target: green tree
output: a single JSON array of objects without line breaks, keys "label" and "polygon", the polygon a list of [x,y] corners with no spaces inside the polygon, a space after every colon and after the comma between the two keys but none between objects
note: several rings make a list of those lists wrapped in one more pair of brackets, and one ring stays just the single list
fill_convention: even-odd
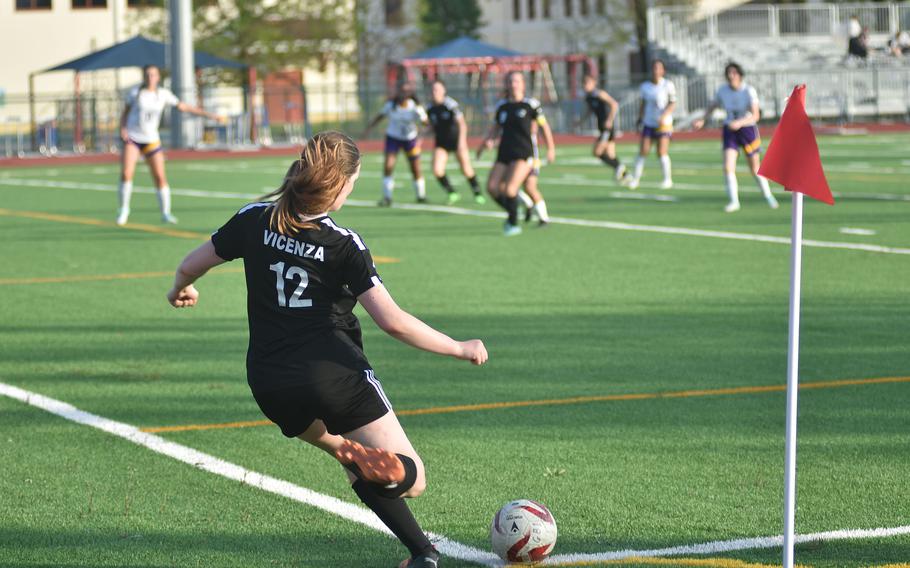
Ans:
[{"label": "green tree", "polygon": [[463,36],[468,36],[476,39],[480,37],[478,29],[484,25],[481,19],[482,12],[477,0],[460,0],[456,2],[446,2],[435,0],[420,0],[419,26],[423,42],[430,47]]},{"label": "green tree", "polygon": [[[300,66],[316,63],[323,67],[330,61],[348,66],[354,63],[356,33],[354,19],[350,14],[350,2],[343,0],[282,0],[277,2],[234,0],[194,1],[193,15],[194,47],[221,57],[239,61],[265,72],[281,69],[289,65]],[[167,11],[161,10],[158,18],[145,18],[140,31],[152,37],[165,39],[167,27]]]}]

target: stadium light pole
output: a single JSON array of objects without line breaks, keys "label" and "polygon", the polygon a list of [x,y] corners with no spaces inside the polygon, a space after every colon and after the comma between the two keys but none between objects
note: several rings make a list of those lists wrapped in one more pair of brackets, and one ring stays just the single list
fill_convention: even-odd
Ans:
[{"label": "stadium light pole", "polygon": [[[195,102],[194,60],[192,32],[192,0],[169,0],[170,56],[172,88],[175,95],[182,101],[191,103]],[[173,148],[184,148],[194,144],[195,138],[192,120],[182,115],[175,107],[171,115],[171,142]]]}]

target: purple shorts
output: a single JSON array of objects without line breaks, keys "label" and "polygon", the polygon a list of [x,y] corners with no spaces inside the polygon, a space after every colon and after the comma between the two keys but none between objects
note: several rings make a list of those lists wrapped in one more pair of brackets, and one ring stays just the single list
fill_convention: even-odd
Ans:
[{"label": "purple shorts", "polygon": [[163,148],[160,141],[153,142],[147,143],[138,142],[132,139],[129,139],[128,144],[131,144],[139,148],[140,152],[143,156],[147,158],[163,150]]},{"label": "purple shorts", "polygon": [[397,154],[399,150],[404,151],[409,160],[415,160],[419,158],[421,150],[418,137],[412,140],[403,140],[386,135],[385,141],[384,152],[387,154]]},{"label": "purple shorts", "polygon": [[746,155],[749,156],[761,151],[761,141],[757,125],[745,126],[736,131],[730,130],[726,124],[723,128],[723,150],[732,149],[737,151],[741,147]]},{"label": "purple shorts", "polygon": [[672,138],[672,127],[670,126],[657,127],[643,126],[641,134],[642,138],[650,138],[655,140],[664,137]]}]

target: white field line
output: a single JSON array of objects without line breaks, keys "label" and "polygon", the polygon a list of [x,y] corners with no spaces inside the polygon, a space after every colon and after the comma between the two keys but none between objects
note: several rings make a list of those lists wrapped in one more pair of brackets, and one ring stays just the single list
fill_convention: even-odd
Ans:
[{"label": "white field line", "polygon": [[[790,245],[790,238],[766,235],[676,227],[633,224],[618,222],[558,217],[551,217],[552,224],[675,235],[736,240]],[[116,191],[116,187],[112,185],[44,180],[7,178],[0,178],[0,185],[19,186],[59,189],[74,189],[111,192]],[[910,255],[910,249],[858,243],[811,240],[804,240],[803,245],[809,247],[838,249],[888,254]],[[505,218],[504,212],[486,211],[441,205],[419,204],[395,204],[394,208],[407,210],[436,212],[457,215],[490,218]],[[193,189],[170,188],[172,194],[192,197],[238,199],[258,199],[263,194],[250,194],[226,192],[212,192]],[[357,207],[376,207],[372,201],[349,200],[345,204]],[[134,188],[134,192],[145,193],[154,193],[153,188]]]},{"label": "white field line", "polygon": [[[575,186],[617,188],[617,183],[609,179],[609,174],[595,179],[587,178],[582,174],[572,174],[550,175],[544,169],[542,179],[546,184],[550,183]],[[233,173],[255,175],[280,176],[283,171],[249,167],[219,166],[208,164],[191,164],[185,169],[223,173]],[[910,194],[876,193],[851,193],[833,192],[834,198],[845,199],[895,201],[910,202]],[[650,195],[628,191],[611,193],[610,196],[622,199],[638,199],[674,202],[680,199],[668,194]],[[695,191],[718,193],[724,192],[720,180],[716,186],[678,182],[674,183],[673,190]],[[594,169],[604,169],[603,165],[588,157],[562,159],[556,165],[590,166]],[[835,166],[826,168],[827,171],[841,171],[847,173],[867,173],[869,169],[840,169]],[[902,170],[877,168],[876,173],[902,173],[910,174],[910,169]],[[757,188],[748,185],[739,188],[741,193],[760,193]],[[383,175],[378,172],[361,172],[361,178],[379,178]],[[683,168],[674,168],[677,173],[695,175],[696,171]],[[476,169],[487,169],[492,163],[474,162]],[[658,183],[645,182],[642,186],[651,189],[658,189]],[[739,167],[736,172],[747,176],[748,170],[744,167]],[[454,166],[448,170],[457,171]]]},{"label": "white field line", "polygon": [[[79,409],[67,403],[0,382],[0,394],[51,413],[73,422],[95,428],[202,470],[308,505],[390,536],[390,532],[372,512],[362,507],[245,468],[191,448],[142,431],[131,425],[111,420]],[[598,553],[555,555],[543,563],[550,565],[578,562],[593,562],[636,557],[659,557],[697,554],[702,555],[782,546],[783,536],[737,539],[656,549],[627,550]],[[798,535],[795,540],[799,543],[836,540],[880,538],[910,534],[910,525],[888,528],[866,529],[849,529]],[[437,534],[429,533],[430,537],[440,553],[450,557],[487,566],[501,566],[505,564],[491,553],[471,547]]]},{"label": "white field line", "polygon": [[[587,562],[597,562],[635,557],[659,557],[689,555],[705,555],[737,551],[782,547],[783,543],[783,535],[769,537],[761,537],[711,542],[693,545],[687,545],[657,549],[629,550],[601,553],[577,554],[554,555],[542,564],[553,565]],[[878,538],[906,535],[910,534],[910,525],[890,528],[862,529],[848,529],[800,535],[796,536],[795,543],[841,540]]]},{"label": "white field line", "polygon": [[[191,448],[142,431],[131,425],[111,420],[81,410],[69,404],[0,382],[0,394],[46,411],[71,421],[98,429],[182,462],[199,469],[272,493],[306,504],[353,522],[363,525],[391,537],[391,533],[371,510],[245,468]],[[466,561],[487,565],[495,565],[499,559],[495,555],[448,539],[442,535],[429,534],[431,539],[441,554]]]}]

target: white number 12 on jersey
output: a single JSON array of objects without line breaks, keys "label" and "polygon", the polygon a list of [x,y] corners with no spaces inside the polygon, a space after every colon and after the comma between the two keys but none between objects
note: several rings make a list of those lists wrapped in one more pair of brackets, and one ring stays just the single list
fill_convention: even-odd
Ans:
[{"label": "white number 12 on jersey", "polygon": [[[291,266],[284,274],[285,262],[278,262],[268,267],[277,274],[276,284],[278,304],[280,307],[303,308],[312,306],[312,299],[302,299],[301,296],[308,285],[308,275],[306,271],[297,266]],[[293,280],[295,276],[299,277],[299,283],[289,300],[286,300],[284,285],[284,279]]]}]

